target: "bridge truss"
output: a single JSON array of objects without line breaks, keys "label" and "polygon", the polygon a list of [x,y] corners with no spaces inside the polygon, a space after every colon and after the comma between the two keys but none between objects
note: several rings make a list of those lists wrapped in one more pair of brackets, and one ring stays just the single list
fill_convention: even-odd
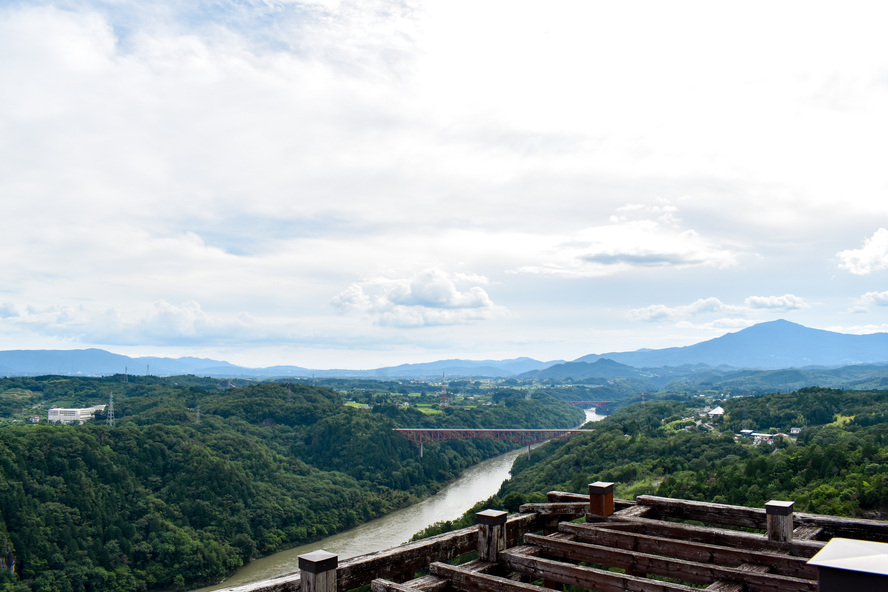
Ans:
[{"label": "bridge truss", "polygon": [[576,434],[591,433],[592,430],[562,429],[411,429],[397,428],[393,430],[401,433],[410,441],[420,444],[420,457],[423,457],[423,443],[428,442],[470,438],[485,439],[495,439],[517,443],[528,447],[528,457],[530,453],[530,445],[557,438],[570,437]]}]

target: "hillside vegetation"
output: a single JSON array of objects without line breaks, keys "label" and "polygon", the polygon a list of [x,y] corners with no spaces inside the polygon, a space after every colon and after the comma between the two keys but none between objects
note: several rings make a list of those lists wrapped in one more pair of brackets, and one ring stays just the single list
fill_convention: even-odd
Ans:
[{"label": "hillside vegetation", "polygon": [[111,391],[115,396],[115,427],[99,419],[80,426],[44,425],[5,425],[0,431],[0,590],[22,592],[134,591],[188,586],[216,581],[255,556],[315,539],[370,519],[418,499],[456,477],[468,465],[506,450],[508,444],[487,439],[427,444],[425,457],[420,459],[415,446],[391,430],[396,427],[566,427],[578,424],[583,412],[549,397],[503,400],[500,404],[472,409],[448,409],[431,416],[414,409],[383,405],[367,410],[350,408],[336,391],[312,386],[264,383],[237,387],[192,377],[134,379],[41,377],[0,380],[0,397],[15,414],[54,405],[75,407],[107,403]]},{"label": "hillside vegetation", "polygon": [[[640,493],[760,507],[772,499],[794,500],[798,511],[851,516],[885,516],[888,512],[888,391],[861,392],[819,388],[808,388],[792,393],[739,398],[724,403],[725,417],[711,429],[699,421],[699,404],[686,401],[660,401],[625,408],[596,425],[593,435],[541,447],[529,461],[521,457],[516,463],[512,478],[504,484],[499,498],[512,498],[512,506],[531,494],[557,489],[586,493],[588,483],[600,480],[615,482],[617,496],[631,498]],[[753,439],[736,436],[741,429],[788,433],[791,427],[803,427],[796,440],[779,436],[773,444],[753,445]]]},{"label": "hillside vegetation", "polygon": [[[601,481],[615,482],[615,495],[628,500],[643,494],[758,507],[773,499],[796,501],[795,511],[885,519],[888,515],[888,391],[849,391],[811,387],[791,393],[739,398],[724,402],[726,416],[714,426],[700,416],[700,400],[661,400],[628,406],[594,425],[594,431],[580,438],[550,442],[536,449],[531,459],[519,456],[508,479],[497,495],[476,504],[457,520],[440,522],[413,536],[418,539],[475,524],[475,513],[488,508],[516,512],[523,503],[545,501],[547,491],[558,490],[587,494],[589,482]],[[804,426],[797,438],[776,437],[774,444],[754,444],[755,440],[735,434],[745,428],[773,434]]]}]

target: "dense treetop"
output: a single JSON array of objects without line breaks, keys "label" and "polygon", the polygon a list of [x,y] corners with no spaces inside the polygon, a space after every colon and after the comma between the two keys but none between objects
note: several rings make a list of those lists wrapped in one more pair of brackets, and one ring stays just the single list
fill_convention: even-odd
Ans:
[{"label": "dense treetop", "polygon": [[418,499],[452,479],[466,466],[508,449],[506,442],[482,440],[427,444],[425,457],[419,458],[415,446],[391,430],[395,427],[563,427],[577,425],[583,412],[547,396],[505,400],[499,404],[471,409],[447,408],[434,415],[392,405],[379,405],[370,410],[349,408],[338,391],[301,384],[237,384],[193,377],[94,378],[42,377],[0,380],[0,401],[13,402],[4,407],[19,415],[50,406],[77,407],[107,403],[114,393],[115,427],[100,417],[83,425],[5,425],[0,428],[0,562],[0,591],[130,591],[179,587],[217,581],[249,559],[287,545],[303,543],[358,524]]}]

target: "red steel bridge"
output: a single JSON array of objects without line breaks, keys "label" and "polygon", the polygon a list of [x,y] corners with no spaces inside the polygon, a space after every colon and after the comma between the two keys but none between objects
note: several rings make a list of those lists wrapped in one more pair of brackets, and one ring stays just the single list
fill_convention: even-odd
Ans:
[{"label": "red steel bridge", "polygon": [[495,439],[527,445],[529,457],[530,453],[530,445],[557,438],[570,437],[576,434],[591,433],[593,430],[563,429],[397,429],[393,430],[401,433],[410,441],[420,443],[420,457],[423,457],[423,444],[426,442],[473,438],[486,439]]},{"label": "red steel bridge", "polygon": [[611,401],[564,401],[567,403],[579,406],[594,406],[600,410],[603,410],[606,414],[608,411],[608,405]]}]

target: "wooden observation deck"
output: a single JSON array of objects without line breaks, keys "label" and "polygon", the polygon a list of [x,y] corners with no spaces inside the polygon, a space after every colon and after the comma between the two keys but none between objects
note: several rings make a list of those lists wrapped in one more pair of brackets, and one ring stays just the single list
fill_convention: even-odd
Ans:
[{"label": "wooden observation deck", "polygon": [[[810,559],[832,540],[856,539],[879,550],[888,548],[888,522],[792,512],[792,502],[771,501],[762,509],[640,495],[636,501],[614,499],[612,483],[593,483],[589,496],[550,491],[547,503],[525,504],[517,514],[488,510],[478,514],[478,525],[343,561],[323,550],[300,556],[298,572],[227,590],[234,592],[342,592],[371,583],[372,592],[443,592],[453,590],[496,592],[547,592],[567,584],[601,592],[697,592],[701,589],[720,592],[807,592],[888,590],[888,562],[883,574],[836,570]],[[830,587],[823,570],[839,578],[840,587]],[[853,578],[862,575],[861,585]]]}]

